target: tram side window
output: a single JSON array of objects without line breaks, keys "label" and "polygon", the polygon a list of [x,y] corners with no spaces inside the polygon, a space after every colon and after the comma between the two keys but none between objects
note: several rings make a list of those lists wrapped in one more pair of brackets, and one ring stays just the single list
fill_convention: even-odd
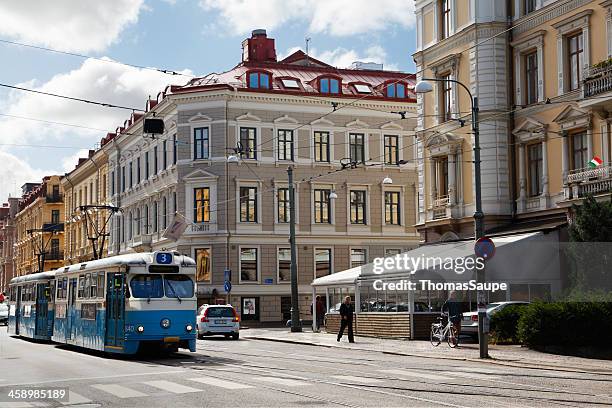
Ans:
[{"label": "tram side window", "polygon": [[97,275],[98,274],[94,273],[92,275],[88,274],[87,277],[86,282],[88,281],[90,282],[89,289],[90,287],[89,293],[89,297],[92,298],[96,298],[97,296]]},{"label": "tram side window", "polygon": [[105,273],[103,272],[98,272],[97,275],[97,296],[98,298],[102,298],[104,297],[105,277]]},{"label": "tram side window", "polygon": [[85,275],[80,275],[78,285],[79,283],[78,292],[78,297],[82,299],[84,296],[85,279]]},{"label": "tram side window", "polygon": [[68,281],[66,277],[62,279],[57,281],[57,299],[66,299],[67,297],[67,285]]},{"label": "tram side window", "polygon": [[55,298],[55,281],[51,281],[49,284],[48,294],[47,296],[51,302],[54,302]]}]

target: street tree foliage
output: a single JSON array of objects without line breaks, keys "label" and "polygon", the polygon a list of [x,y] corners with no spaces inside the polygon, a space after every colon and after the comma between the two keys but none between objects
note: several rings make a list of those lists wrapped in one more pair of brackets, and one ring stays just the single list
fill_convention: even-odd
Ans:
[{"label": "street tree foliage", "polygon": [[585,295],[585,301],[595,293],[610,293],[612,289],[612,200],[606,201],[597,201],[593,196],[587,196],[581,206],[573,205],[574,219],[569,229],[570,241],[567,253],[570,262],[569,289],[570,296],[576,298],[578,294]]}]

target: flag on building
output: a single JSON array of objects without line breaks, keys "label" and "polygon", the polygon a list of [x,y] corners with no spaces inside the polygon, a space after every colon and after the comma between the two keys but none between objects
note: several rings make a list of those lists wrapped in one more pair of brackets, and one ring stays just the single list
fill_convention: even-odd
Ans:
[{"label": "flag on building", "polygon": [[163,234],[163,237],[176,241],[179,239],[186,229],[188,225],[188,221],[179,213],[175,213],[172,221],[168,227]]},{"label": "flag on building", "polygon": [[603,162],[600,157],[596,156],[589,162],[589,166],[593,168],[595,168],[602,165]]}]

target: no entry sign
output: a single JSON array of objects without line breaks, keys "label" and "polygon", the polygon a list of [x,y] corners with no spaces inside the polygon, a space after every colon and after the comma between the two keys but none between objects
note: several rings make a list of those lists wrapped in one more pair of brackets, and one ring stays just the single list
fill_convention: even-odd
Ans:
[{"label": "no entry sign", "polygon": [[495,244],[490,238],[486,237],[482,237],[477,240],[474,247],[475,256],[486,259],[491,259],[495,253]]}]

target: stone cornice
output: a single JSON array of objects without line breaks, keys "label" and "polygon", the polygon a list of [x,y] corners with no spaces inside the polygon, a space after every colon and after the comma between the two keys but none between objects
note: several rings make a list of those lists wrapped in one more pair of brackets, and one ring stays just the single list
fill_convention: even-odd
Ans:
[{"label": "stone cornice", "polygon": [[532,29],[545,25],[546,22],[554,19],[592,2],[591,0],[574,0],[560,5],[555,2],[552,3],[535,13],[531,13],[524,16],[517,20],[513,23],[513,35],[515,36],[531,30]]}]

